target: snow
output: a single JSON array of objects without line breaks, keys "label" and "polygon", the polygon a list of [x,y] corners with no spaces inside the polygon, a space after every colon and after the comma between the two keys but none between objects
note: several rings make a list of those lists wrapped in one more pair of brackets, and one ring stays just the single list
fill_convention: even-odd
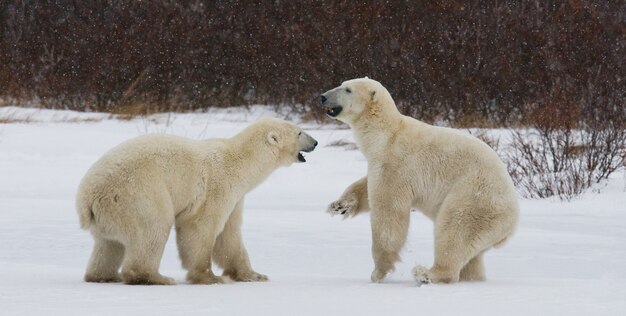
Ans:
[{"label": "snow", "polygon": [[606,183],[572,202],[549,200],[521,200],[521,223],[517,233],[505,247],[486,253],[487,279],[484,283],[415,286],[410,269],[416,264],[431,266],[433,258],[432,223],[419,213],[413,213],[409,239],[395,272],[383,284],[372,284],[369,279],[373,264],[370,252],[369,215],[345,220],[325,214],[326,205],[339,196],[345,187],[366,174],[366,161],[358,151],[325,145],[338,140],[353,141],[350,130],[336,126],[302,124],[320,143],[317,150],[307,155],[307,163],[280,169],[246,198],[243,233],[253,267],[271,278],[269,282],[219,285],[191,285],[186,283],[173,238],[169,240],[161,265],[161,272],[176,279],[176,286],[136,286],[84,283],[82,277],[93,243],[88,232],[80,230],[74,204],[75,189],[87,168],[107,150],[126,139],[149,132],[164,132],[195,138],[231,136],[260,116],[276,116],[269,108],[253,107],[248,110],[212,110],[207,113],[183,114],[164,114],[128,120],[111,119],[108,114],[42,110],[1,107],[0,118],[10,118],[18,123],[0,124],[0,299],[0,313],[4,315],[55,315],[78,314],[103,315],[191,315],[198,314],[237,315],[415,315],[419,314],[450,315],[468,314],[493,315],[625,315],[626,309],[626,172],[620,171]]}]

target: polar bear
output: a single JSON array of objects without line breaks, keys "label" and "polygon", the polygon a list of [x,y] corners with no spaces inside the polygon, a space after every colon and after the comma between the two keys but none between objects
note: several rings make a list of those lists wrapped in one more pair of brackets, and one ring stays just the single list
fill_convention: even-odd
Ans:
[{"label": "polar bear", "polygon": [[434,265],[429,269],[418,265],[412,270],[417,283],[453,283],[458,281],[485,280],[483,254],[491,248],[501,246],[515,231],[518,220],[518,199],[513,183],[504,165],[497,155],[488,145],[473,137],[449,128],[435,127],[403,115],[398,111],[390,94],[379,82],[366,78],[345,81],[338,87],[324,93],[320,98],[327,115],[348,124],[353,131],[358,146],[368,162],[367,176],[350,185],[336,201],[331,203],[328,210],[332,214],[342,214],[349,217],[371,209],[372,249],[375,268],[371,276],[372,282],[381,282],[394,268],[408,233],[410,209],[418,209],[434,222],[435,250]]},{"label": "polar bear", "polygon": [[[169,135],[151,135],[141,136],[121,144],[109,151],[88,170],[79,187],[76,202],[81,228],[90,230],[95,242],[84,279],[88,282],[124,282],[128,284],[175,284],[174,280],[159,273],[159,265],[171,228],[175,226],[177,244],[183,267],[188,270],[187,279],[190,283],[203,284],[223,283],[229,281],[265,281],[267,277],[254,271],[251,267],[241,234],[243,203],[245,194],[263,181],[278,167],[306,161],[301,152],[311,152],[318,142],[296,126],[280,119],[260,119],[230,139],[193,140]],[[224,269],[223,276],[216,276],[212,271],[212,260]],[[121,265],[121,275],[117,272]]]}]

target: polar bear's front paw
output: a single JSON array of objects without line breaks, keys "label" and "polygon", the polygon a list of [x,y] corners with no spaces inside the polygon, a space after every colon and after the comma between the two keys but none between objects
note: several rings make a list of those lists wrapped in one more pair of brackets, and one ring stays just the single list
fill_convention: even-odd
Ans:
[{"label": "polar bear's front paw", "polygon": [[432,278],[431,273],[429,269],[420,265],[418,265],[414,267],[413,271],[413,275],[416,281],[418,286],[420,286],[423,284],[429,284],[432,282]]},{"label": "polar bear's front paw", "polygon": [[371,277],[371,281],[374,283],[381,283],[386,277],[389,273],[390,272],[386,272],[376,269],[372,272]]},{"label": "polar bear's front paw", "polygon": [[358,206],[358,200],[352,196],[343,197],[338,200],[331,203],[328,208],[327,212],[332,215],[344,215],[344,217],[348,217],[355,214],[356,210]]},{"label": "polar bear's front paw", "polygon": [[188,281],[193,284],[225,284],[233,282],[229,276],[216,276],[212,273],[193,272],[189,272],[187,276]]}]

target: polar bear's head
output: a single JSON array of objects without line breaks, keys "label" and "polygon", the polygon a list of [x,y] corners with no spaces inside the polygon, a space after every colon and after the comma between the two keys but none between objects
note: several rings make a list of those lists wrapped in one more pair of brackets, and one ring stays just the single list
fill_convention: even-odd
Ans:
[{"label": "polar bear's head", "polygon": [[295,162],[306,162],[303,152],[310,152],[314,150],[318,143],[316,140],[305,132],[299,127],[287,121],[275,118],[266,118],[258,121],[250,127],[257,135],[261,135],[264,139],[265,143],[275,155],[278,159],[281,165],[289,165]]},{"label": "polar bear's head", "polygon": [[391,107],[395,108],[395,104],[386,88],[377,81],[365,77],[363,78],[354,79],[343,82],[340,86],[330,90],[321,95],[321,99],[322,105],[327,115],[334,118],[349,124],[356,122],[364,113],[380,110],[384,107]]}]

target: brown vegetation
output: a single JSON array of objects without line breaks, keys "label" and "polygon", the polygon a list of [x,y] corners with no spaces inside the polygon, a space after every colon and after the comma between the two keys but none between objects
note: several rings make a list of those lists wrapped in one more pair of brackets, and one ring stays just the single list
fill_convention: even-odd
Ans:
[{"label": "brown vegetation", "polygon": [[7,0],[0,2],[0,95],[25,99],[39,98],[44,107],[108,111],[123,113],[194,109],[259,103],[293,107],[297,111],[316,107],[319,93],[349,78],[367,76],[377,79],[389,88],[403,112],[426,121],[438,120],[457,121],[464,126],[471,126],[473,121],[499,125],[529,121],[534,107],[558,98],[569,108],[586,115],[597,101],[624,107],[626,71],[626,8],[621,1],[591,1],[573,0],[551,1],[399,1],[230,1],[170,0],[144,1],[107,0],[83,1],[59,0]]}]

